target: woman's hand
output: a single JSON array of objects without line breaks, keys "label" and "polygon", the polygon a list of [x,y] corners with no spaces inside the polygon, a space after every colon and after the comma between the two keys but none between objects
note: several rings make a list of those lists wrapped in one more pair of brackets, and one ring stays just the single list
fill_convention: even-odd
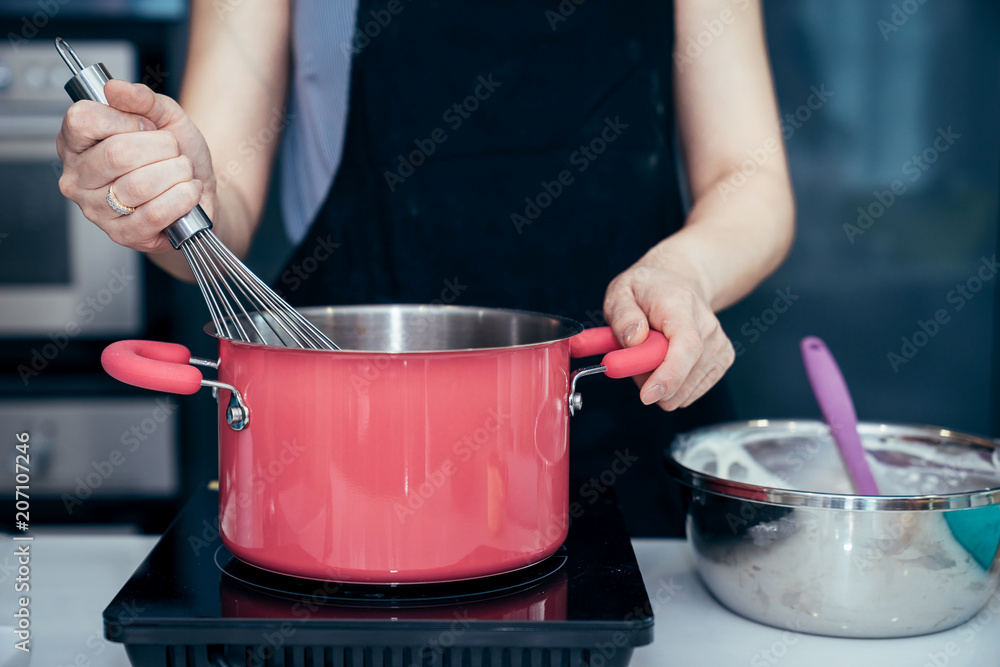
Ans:
[{"label": "woman's hand", "polygon": [[[200,203],[211,218],[215,205],[215,181],[210,154],[204,138],[175,100],[155,93],[144,85],[112,80],[104,88],[110,106],[91,101],[77,101],[67,112],[57,139],[57,150],[64,167],[59,183],[61,193],[79,205],[84,215],[108,234],[117,243],[143,252],[158,253],[173,249],[162,230]],[[121,215],[111,208],[106,198],[112,185],[117,201],[136,210],[130,215]]]},{"label": "woman's hand", "polygon": [[604,307],[605,316],[619,341],[628,348],[646,340],[650,326],[664,334],[669,342],[668,352],[662,364],[654,372],[635,378],[641,386],[640,399],[647,405],[655,403],[668,412],[689,405],[704,394],[719,381],[735,359],[734,349],[697,282],[676,269],[672,269],[652,257],[655,250],[614,279],[607,289]]},{"label": "woman's hand", "polygon": [[[650,326],[663,332],[670,344],[664,361],[652,374],[640,378],[642,402],[671,410],[691,404],[718,382],[735,359],[734,350],[714,313],[742,299],[779,265],[789,251],[794,235],[794,205],[765,45],[760,0],[676,0],[675,5],[676,49],[699,38],[706,24],[729,12],[725,29],[699,56],[675,59],[674,83],[678,123],[692,205],[681,229],[658,244],[610,284],[605,297],[604,314],[622,345],[633,346],[645,340]],[[762,152],[763,161],[747,159]]]}]

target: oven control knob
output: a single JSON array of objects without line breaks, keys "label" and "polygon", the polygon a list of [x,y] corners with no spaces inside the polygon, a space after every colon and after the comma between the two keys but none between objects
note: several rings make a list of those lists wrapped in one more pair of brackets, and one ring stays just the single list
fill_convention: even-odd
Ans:
[{"label": "oven control knob", "polygon": [[14,83],[14,74],[12,69],[0,63],[0,92],[7,89]]},{"label": "oven control knob", "polygon": [[28,87],[35,90],[40,90],[46,87],[49,79],[47,69],[37,65],[28,68],[24,74],[24,80]]}]

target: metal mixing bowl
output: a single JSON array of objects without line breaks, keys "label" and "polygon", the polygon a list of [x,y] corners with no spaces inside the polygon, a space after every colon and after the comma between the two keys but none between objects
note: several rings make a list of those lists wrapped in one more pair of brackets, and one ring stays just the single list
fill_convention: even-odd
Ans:
[{"label": "metal mixing bowl", "polygon": [[859,431],[882,496],[856,496],[828,427],[822,422],[761,420],[710,427],[679,436],[669,449],[668,464],[672,475],[690,489],[687,531],[701,577],[712,594],[729,609],[759,622],[799,632],[846,637],[904,637],[946,630],[971,618],[990,600],[1000,581],[1000,452],[997,441],[926,426],[862,423]]}]

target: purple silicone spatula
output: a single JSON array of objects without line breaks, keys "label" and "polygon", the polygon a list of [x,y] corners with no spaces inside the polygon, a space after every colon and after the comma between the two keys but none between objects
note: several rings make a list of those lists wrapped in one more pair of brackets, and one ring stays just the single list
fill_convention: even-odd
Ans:
[{"label": "purple silicone spatula", "polygon": [[855,408],[841,370],[824,342],[818,337],[810,336],[802,339],[800,346],[803,360],[815,398],[840,450],[858,495],[879,495],[879,491],[867,461],[857,428],[857,418]]}]

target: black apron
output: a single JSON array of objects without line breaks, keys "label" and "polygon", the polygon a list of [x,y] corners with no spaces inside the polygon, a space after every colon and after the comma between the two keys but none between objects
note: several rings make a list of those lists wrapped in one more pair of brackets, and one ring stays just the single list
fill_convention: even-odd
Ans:
[{"label": "black apron", "polygon": [[[383,0],[360,0],[358,29],[373,35],[356,41],[343,160],[325,204],[289,265],[317,267],[287,298],[295,305],[382,303],[449,303],[526,309],[570,317],[590,326],[603,325],[602,304],[608,282],[683,223],[672,139],[671,58],[673,24],[671,3],[553,2],[494,0],[483,2],[438,2],[399,0],[392,14]],[[571,470],[579,476],[585,503],[600,501],[613,486],[632,535],[682,535],[679,490],[663,471],[663,453],[676,432],[729,417],[728,401],[719,389],[690,408],[671,414],[641,404],[633,381],[594,377],[580,381],[586,408],[571,420]],[[326,262],[303,261],[331,243],[340,244]]]}]

